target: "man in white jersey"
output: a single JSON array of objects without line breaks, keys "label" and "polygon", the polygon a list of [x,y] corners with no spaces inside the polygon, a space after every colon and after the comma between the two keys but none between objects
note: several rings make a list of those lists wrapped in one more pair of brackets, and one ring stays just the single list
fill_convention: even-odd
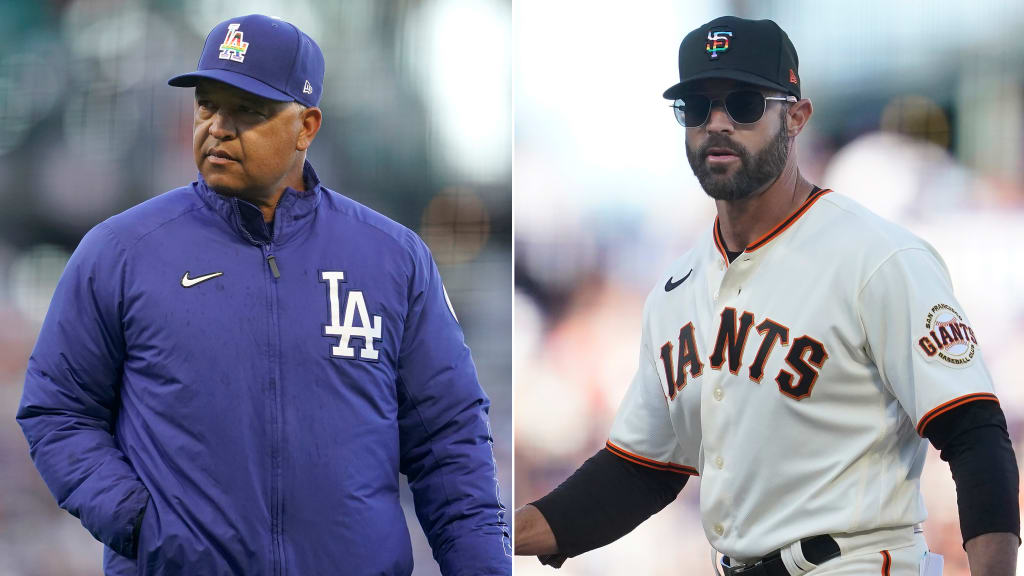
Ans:
[{"label": "man in white jersey", "polygon": [[974,330],[955,296],[942,258],[927,243],[836,192],[816,187],[802,177],[796,163],[795,140],[812,115],[811,101],[801,98],[797,53],[787,35],[773,21],[721,17],[687,34],[679,50],[680,82],[665,92],[686,132],[686,157],[704,189],[716,202],[719,217],[693,249],[674,262],[646,300],[638,370],[617,414],[607,445],[555,491],[516,512],[516,554],[539,555],[544,563],[559,566],[565,559],[616,540],[673,500],[689,476],[701,475],[700,509],[705,532],[726,575],[909,575],[941,573],[941,558],[929,553],[919,524],[926,518],[919,482],[929,440],[950,464],[957,487],[961,529],[973,576],[1013,574],[1019,542],[1018,472],[1002,414]]}]

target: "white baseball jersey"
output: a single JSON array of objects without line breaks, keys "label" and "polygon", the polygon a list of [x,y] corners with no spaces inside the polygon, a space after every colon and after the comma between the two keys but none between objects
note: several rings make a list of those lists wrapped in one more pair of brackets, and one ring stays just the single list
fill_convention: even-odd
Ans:
[{"label": "white baseball jersey", "polygon": [[794,213],[729,264],[718,225],[672,266],[666,283],[654,288],[645,303],[639,367],[615,419],[607,448],[625,459],[650,467],[701,476],[700,498],[703,527],[714,549],[742,561],[758,558],[801,538],[907,525],[923,521],[926,514],[918,486],[928,443],[920,434],[934,417],[965,402],[996,400],[972,327],[955,298],[945,264],[931,246],[904,229],[879,217],[849,198],[819,189]]}]

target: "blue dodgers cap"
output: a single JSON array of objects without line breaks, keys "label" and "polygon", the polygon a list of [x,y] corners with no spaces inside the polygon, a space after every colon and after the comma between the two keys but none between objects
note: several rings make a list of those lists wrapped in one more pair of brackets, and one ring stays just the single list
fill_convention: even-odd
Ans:
[{"label": "blue dodgers cap", "polygon": [[227,20],[217,25],[207,36],[196,71],[171,78],[167,84],[178,87],[194,87],[203,78],[219,81],[268,99],[280,101],[296,101],[307,106],[317,106],[322,94],[325,65],[323,55],[318,45],[307,35],[293,25],[279,19],[257,14],[253,14]]}]

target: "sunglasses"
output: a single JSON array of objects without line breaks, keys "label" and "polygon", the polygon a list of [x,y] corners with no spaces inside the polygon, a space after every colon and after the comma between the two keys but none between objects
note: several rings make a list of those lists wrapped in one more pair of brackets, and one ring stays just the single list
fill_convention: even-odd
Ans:
[{"label": "sunglasses", "polygon": [[767,105],[766,101],[785,101],[794,103],[798,101],[794,96],[778,97],[765,96],[756,90],[739,90],[727,94],[723,97],[713,98],[700,94],[687,95],[674,101],[672,106],[676,119],[680,125],[690,128],[702,126],[708,120],[713,103],[722,101],[726,112],[735,124],[750,124],[758,122],[763,116]]}]

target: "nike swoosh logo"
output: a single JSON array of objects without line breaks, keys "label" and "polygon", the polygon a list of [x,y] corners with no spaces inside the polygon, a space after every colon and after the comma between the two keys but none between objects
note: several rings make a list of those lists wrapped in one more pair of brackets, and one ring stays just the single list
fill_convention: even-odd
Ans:
[{"label": "nike swoosh logo", "polygon": [[671,275],[665,285],[665,291],[669,292],[677,287],[687,280],[692,273],[693,269],[692,269],[683,277],[680,280],[673,282]]},{"label": "nike swoosh logo", "polygon": [[217,272],[193,278],[189,277],[190,272],[187,271],[183,276],[181,280],[181,286],[187,288],[217,277],[223,275],[223,272]]}]

